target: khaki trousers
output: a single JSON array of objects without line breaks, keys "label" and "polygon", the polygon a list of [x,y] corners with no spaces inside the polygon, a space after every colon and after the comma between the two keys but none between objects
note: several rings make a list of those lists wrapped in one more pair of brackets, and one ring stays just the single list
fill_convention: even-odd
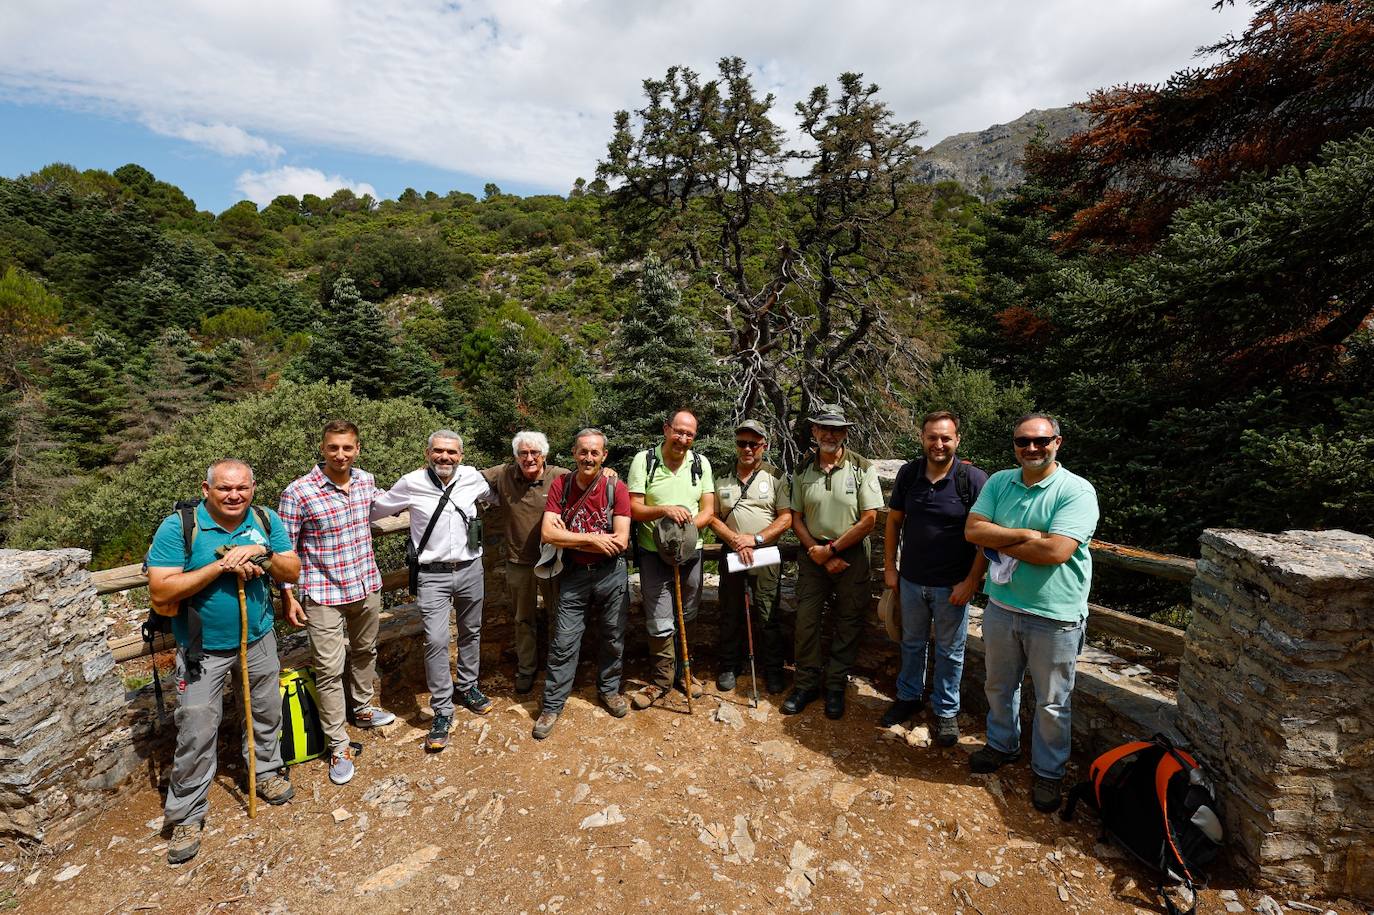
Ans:
[{"label": "khaki trousers", "polygon": [[552,611],[557,608],[559,599],[559,579],[541,579],[534,575],[534,565],[517,564],[508,560],[506,564],[506,576],[514,621],[514,635],[518,674],[533,676],[538,669],[538,622],[541,617],[548,620]]},{"label": "khaki trousers", "polygon": [[349,744],[346,728],[347,705],[356,710],[372,704],[376,670],[377,640],[381,602],[380,593],[373,593],[364,599],[337,606],[321,605],[306,597],[303,607],[308,618],[306,626],[319,699],[319,711],[323,733],[333,752]]}]

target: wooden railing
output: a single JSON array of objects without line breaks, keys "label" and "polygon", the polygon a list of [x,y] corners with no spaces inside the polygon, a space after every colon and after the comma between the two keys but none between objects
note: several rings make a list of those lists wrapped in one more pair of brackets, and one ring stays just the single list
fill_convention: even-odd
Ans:
[{"label": "wooden railing", "polygon": [[[1122,638],[1154,649],[1169,657],[1182,657],[1185,632],[1178,628],[1158,623],[1091,603],[1087,629],[1090,634]],[[1095,563],[1100,566],[1119,569],[1184,583],[1191,581],[1195,573],[1195,560],[1094,540],[1089,545]],[[145,586],[148,581],[139,563],[91,573],[97,594],[111,594]],[[139,656],[147,650],[139,632],[110,640],[110,646],[116,662],[121,663]],[[373,538],[396,534],[410,529],[408,512],[372,523]],[[406,586],[408,573],[403,569],[383,573],[383,592],[398,590]],[[714,543],[706,546],[705,559],[719,560],[721,546]],[[783,559],[795,561],[798,547],[794,544],[783,544]],[[170,638],[164,637],[153,646],[158,651],[172,647]]]}]

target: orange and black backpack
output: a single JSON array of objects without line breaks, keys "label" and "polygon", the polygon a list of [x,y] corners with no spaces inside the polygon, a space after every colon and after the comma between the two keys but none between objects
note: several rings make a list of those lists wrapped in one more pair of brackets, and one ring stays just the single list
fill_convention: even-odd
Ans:
[{"label": "orange and black backpack", "polygon": [[[1157,733],[1151,740],[1128,742],[1104,753],[1091,764],[1088,779],[1072,788],[1062,818],[1070,821],[1078,802],[1085,799],[1098,811],[1103,838],[1109,837],[1160,874],[1159,892],[1170,915],[1180,915],[1180,911],[1164,891],[1167,882],[1180,882],[1187,886],[1194,901],[1202,870],[1219,855],[1223,833],[1212,788],[1193,756],[1174,747],[1168,737]],[[1191,900],[1187,915],[1193,914],[1196,902]]]}]

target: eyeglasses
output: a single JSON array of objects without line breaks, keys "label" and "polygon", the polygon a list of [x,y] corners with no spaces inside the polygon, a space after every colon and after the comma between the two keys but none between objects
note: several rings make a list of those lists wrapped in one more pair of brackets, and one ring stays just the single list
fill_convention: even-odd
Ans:
[{"label": "eyeglasses", "polygon": [[741,449],[756,450],[765,446],[765,441],[754,441],[737,439],[735,442],[736,446]]},{"label": "eyeglasses", "polygon": [[1054,436],[1022,436],[1014,437],[1013,440],[1015,447],[1023,449],[1029,447],[1033,444],[1039,448],[1044,448],[1060,437],[1056,435]]}]

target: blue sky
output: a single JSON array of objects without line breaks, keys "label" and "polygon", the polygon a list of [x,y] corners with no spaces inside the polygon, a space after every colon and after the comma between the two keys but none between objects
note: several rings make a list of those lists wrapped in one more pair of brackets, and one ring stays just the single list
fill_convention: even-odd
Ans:
[{"label": "blue sky", "polygon": [[959,4],[929,0],[874,0],[855,6],[812,0],[773,3],[705,0],[471,2],[322,0],[179,0],[172,16],[162,3],[101,4],[86,0],[6,0],[0,29],[0,175],[16,176],[60,160],[81,168],[113,169],[132,160],[180,187],[202,208],[218,212],[244,198],[264,205],[279,193],[330,193],[339,186],[392,199],[404,189],[480,192],[488,180],[513,193],[565,193],[579,175],[590,179],[610,133],[613,111],[638,104],[641,81],[679,63],[709,75],[720,56],[741,55],[751,64],[755,85],[778,96],[775,118],[787,125],[793,103],[848,69],[878,83],[897,117],[926,125],[928,146],[949,134],[1007,122],[1034,108],[1057,107],[1085,97],[1092,89],[1127,82],[1157,82],[1194,61],[1193,50],[1243,27],[1250,11],[1244,5],[1212,11],[1209,0],[1149,0],[1125,5],[1083,0],[985,0]]}]

